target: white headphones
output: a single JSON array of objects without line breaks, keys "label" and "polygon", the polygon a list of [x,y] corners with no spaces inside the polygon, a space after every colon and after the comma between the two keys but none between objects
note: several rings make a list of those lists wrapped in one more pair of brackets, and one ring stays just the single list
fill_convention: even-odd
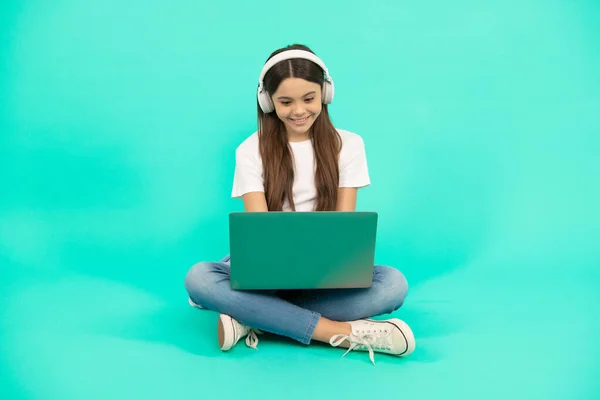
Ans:
[{"label": "white headphones", "polygon": [[264,113],[271,113],[275,108],[269,94],[263,87],[264,84],[263,79],[268,70],[276,64],[282,61],[290,59],[299,58],[309,60],[317,64],[324,70],[325,78],[322,89],[322,100],[323,104],[331,104],[334,94],[334,83],[332,79],[329,75],[328,70],[322,60],[312,53],[304,50],[287,50],[276,55],[269,60],[264,66],[260,74],[259,83],[257,94],[259,104]]}]

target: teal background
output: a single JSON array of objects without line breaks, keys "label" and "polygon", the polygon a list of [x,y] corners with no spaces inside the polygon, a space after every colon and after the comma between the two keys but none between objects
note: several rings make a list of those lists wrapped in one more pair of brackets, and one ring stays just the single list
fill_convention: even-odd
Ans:
[{"label": "teal background", "polygon": [[[3,1],[0,5],[0,349],[0,395],[1,399],[266,398],[331,398],[596,399],[600,397],[600,322],[600,4],[596,1],[382,1],[306,2],[90,1]],[[404,307],[394,314],[414,327],[418,349],[407,359],[376,354],[375,368],[364,353],[354,352],[341,359],[343,351],[323,345],[305,347],[283,339],[261,338],[258,353],[240,344],[228,354],[219,352],[216,341],[216,314],[188,308],[183,275],[197,261],[216,260],[228,252],[227,213],[243,209],[241,203],[230,199],[235,147],[256,129],[256,83],[262,64],[274,49],[296,42],[307,44],[325,60],[337,86],[331,112],[335,126],[359,133],[366,142],[372,185],[359,194],[359,209],[380,212],[377,262],[398,267],[409,279],[410,292]]]}]

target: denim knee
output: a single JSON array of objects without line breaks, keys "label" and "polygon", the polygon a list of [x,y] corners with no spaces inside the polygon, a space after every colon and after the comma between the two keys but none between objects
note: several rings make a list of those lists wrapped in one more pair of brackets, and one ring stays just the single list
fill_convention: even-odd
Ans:
[{"label": "denim knee", "polygon": [[399,309],[404,303],[404,301],[408,293],[408,282],[404,274],[397,269],[393,269],[392,277],[392,288],[393,286],[392,292],[394,293],[396,300],[396,305],[395,310]]},{"label": "denim knee", "polygon": [[208,303],[212,303],[209,298],[213,296],[215,282],[214,277],[214,267],[212,262],[199,262],[191,267],[187,273],[184,282],[184,286],[188,293],[191,300],[195,303],[204,306]]},{"label": "denim knee", "polygon": [[398,270],[392,267],[380,267],[382,275],[381,280],[381,292],[380,294],[385,310],[391,312],[398,310],[403,304],[408,292],[408,283],[406,277]]}]

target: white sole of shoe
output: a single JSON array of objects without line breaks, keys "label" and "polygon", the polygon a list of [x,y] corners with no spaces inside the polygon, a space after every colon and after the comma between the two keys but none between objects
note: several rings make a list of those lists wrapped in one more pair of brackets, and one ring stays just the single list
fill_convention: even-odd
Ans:
[{"label": "white sole of shoe", "polygon": [[192,298],[188,298],[188,302],[190,306],[200,309],[204,309],[205,308],[200,305],[196,304],[190,299]]},{"label": "white sole of shoe", "polygon": [[[410,354],[414,351],[416,347],[416,343],[413,332],[409,326],[403,321],[396,318],[385,320],[385,321],[391,323],[397,327],[403,335],[406,345],[406,351],[396,355],[399,356],[406,356]],[[381,322],[385,322],[383,321],[379,321],[371,319],[367,319],[370,321]]]},{"label": "white sole of shoe", "polygon": [[[233,343],[235,343],[235,339],[234,336],[235,334],[233,326],[232,317],[228,316],[229,315],[220,314],[218,324],[218,339],[220,347],[222,351],[227,351],[231,349]],[[227,338],[234,338],[229,341],[224,340]]]}]

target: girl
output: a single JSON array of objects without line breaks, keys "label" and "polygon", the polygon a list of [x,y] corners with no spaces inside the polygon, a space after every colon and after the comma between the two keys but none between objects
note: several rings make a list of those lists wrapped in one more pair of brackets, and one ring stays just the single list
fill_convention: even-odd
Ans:
[{"label": "girl", "polygon": [[[260,74],[258,93],[258,131],[246,139],[236,150],[236,163],[232,197],[242,199],[246,212],[287,211],[355,211],[357,190],[370,184],[363,139],[356,134],[335,128],[330,120],[327,106],[333,99],[334,85],[323,62],[305,45],[292,45],[272,53]],[[408,288],[405,277],[395,268],[375,265],[372,288],[356,289],[256,292],[231,290],[229,256],[218,262],[200,262],[188,271],[185,282],[191,305],[219,312],[218,337],[220,348],[226,352],[245,336],[247,346],[255,348],[258,342],[257,333],[264,331],[289,337],[307,345],[314,340],[348,348],[347,353],[352,350],[366,350],[374,364],[374,351],[400,356],[409,355],[415,348],[415,340],[409,325],[398,319],[377,321],[366,318],[395,311],[403,304]]]}]

